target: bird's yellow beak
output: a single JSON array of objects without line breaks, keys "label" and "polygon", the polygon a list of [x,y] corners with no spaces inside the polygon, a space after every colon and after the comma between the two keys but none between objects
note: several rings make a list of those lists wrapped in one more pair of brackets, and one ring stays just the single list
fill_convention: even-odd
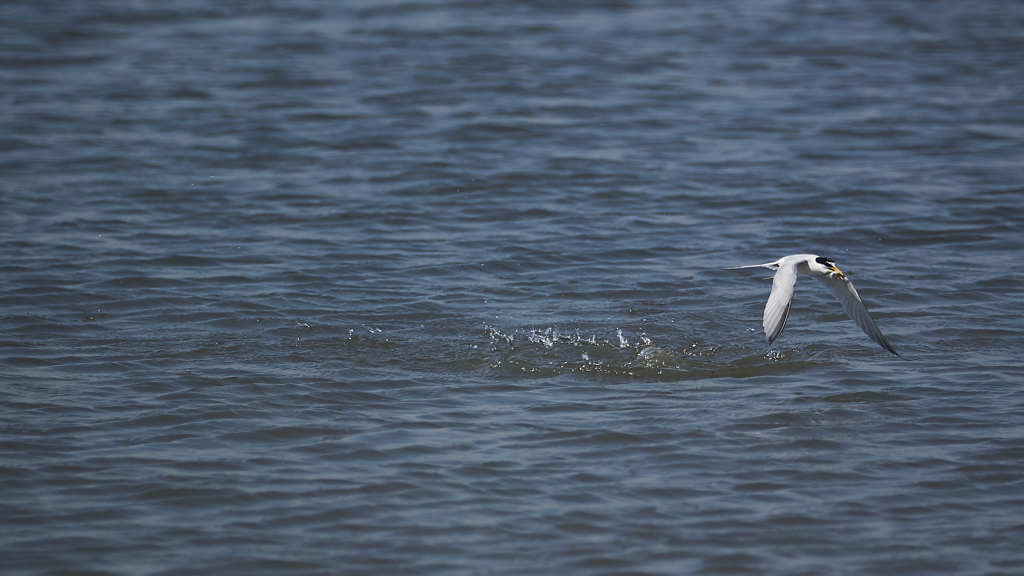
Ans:
[{"label": "bird's yellow beak", "polygon": [[832,271],[835,274],[841,278],[845,279],[845,275],[838,267],[834,265],[830,265],[829,267]]}]

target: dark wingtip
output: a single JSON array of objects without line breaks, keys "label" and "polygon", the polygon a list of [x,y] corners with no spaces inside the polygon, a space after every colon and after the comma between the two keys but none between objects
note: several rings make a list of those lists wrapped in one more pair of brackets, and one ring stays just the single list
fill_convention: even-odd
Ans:
[{"label": "dark wingtip", "polygon": [[883,342],[879,342],[884,349],[900,358],[905,358],[898,352],[886,341],[881,341]]}]

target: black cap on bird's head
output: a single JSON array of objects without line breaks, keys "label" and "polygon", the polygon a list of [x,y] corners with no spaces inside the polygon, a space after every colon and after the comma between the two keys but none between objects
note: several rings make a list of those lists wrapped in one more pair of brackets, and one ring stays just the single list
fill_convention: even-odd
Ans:
[{"label": "black cap on bird's head", "polygon": [[836,266],[834,261],[832,258],[819,256],[815,258],[816,262],[823,265],[830,270],[836,274],[841,277],[845,277],[845,274]]}]

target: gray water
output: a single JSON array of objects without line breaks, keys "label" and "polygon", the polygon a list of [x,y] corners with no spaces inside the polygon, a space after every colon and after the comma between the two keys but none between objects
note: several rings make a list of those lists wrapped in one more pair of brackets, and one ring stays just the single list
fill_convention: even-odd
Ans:
[{"label": "gray water", "polygon": [[[0,9],[0,557],[4,574],[1024,574],[1024,402],[1022,388],[1024,150],[1024,4],[1017,2],[402,2],[4,2]],[[722,270],[802,252],[830,255],[850,277],[902,359],[873,344],[813,279],[800,279],[787,329],[770,348],[760,333],[768,270]]]}]

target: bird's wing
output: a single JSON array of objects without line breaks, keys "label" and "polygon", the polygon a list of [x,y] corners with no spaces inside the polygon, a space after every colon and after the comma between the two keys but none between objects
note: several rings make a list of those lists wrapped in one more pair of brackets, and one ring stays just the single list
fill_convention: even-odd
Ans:
[{"label": "bird's wing", "polygon": [[772,289],[764,310],[763,319],[763,326],[769,345],[781,334],[789,314],[797,276],[796,263],[780,266],[774,275]]},{"label": "bird's wing", "polygon": [[858,293],[851,282],[847,278],[836,275],[819,276],[819,280],[829,288],[838,298],[844,310],[869,337],[888,351],[898,356],[899,355],[886,338],[869,314]]}]

